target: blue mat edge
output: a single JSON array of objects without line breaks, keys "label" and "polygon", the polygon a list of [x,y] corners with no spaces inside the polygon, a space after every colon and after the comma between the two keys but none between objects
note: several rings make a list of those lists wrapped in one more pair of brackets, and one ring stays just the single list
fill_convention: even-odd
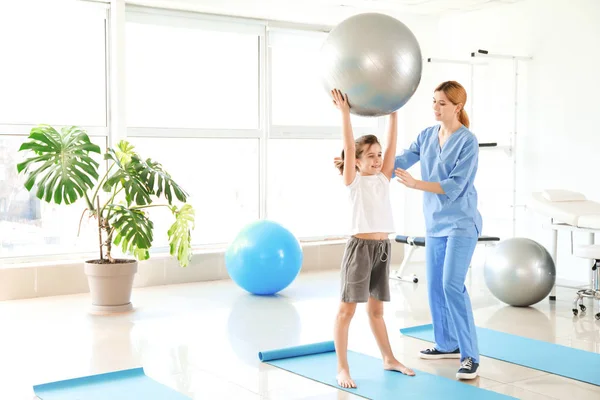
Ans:
[{"label": "blue mat edge", "polygon": [[[342,391],[347,392],[359,397],[369,399],[369,398],[356,392],[356,389],[348,388],[344,388],[337,385],[332,385],[321,380],[314,379],[295,372],[276,364],[278,360],[317,354],[321,352],[311,352],[305,351],[313,346],[333,345],[333,341],[328,341],[326,342],[311,343],[303,345],[280,349],[268,350],[259,352],[259,358],[261,362],[272,366],[317,383],[337,389]],[[263,354],[270,352],[283,352],[286,351],[295,355],[287,357],[276,358],[265,360]],[[462,383],[470,388],[487,392],[493,393],[501,397],[518,400],[517,398],[487,389]],[[413,368],[410,368],[416,373],[429,375],[439,379],[447,380],[451,382],[460,383],[460,381],[433,374]],[[370,356],[363,353],[348,350],[349,353],[354,353],[377,359],[377,357]],[[321,353],[335,352],[335,349],[323,352]],[[303,349],[296,353],[297,349]]]},{"label": "blue mat edge", "polygon": [[[561,373],[549,368],[544,369],[516,362],[480,352],[480,355],[485,357],[536,370],[563,377],[588,384],[598,386],[596,383],[583,380],[572,375],[568,375]],[[555,346],[575,353],[590,354],[600,354],[586,351],[584,350],[558,344],[539,340],[496,330],[476,326],[476,329],[518,337],[518,338],[527,342],[540,342],[546,345]],[[400,331],[403,335],[434,344],[434,341],[425,339],[418,337],[410,336],[416,332],[428,331],[433,329],[433,324],[424,324],[400,329]]]},{"label": "blue mat edge", "polygon": [[59,386],[71,386],[70,384],[77,382],[84,382],[93,379],[98,381],[103,380],[112,375],[122,378],[128,378],[132,376],[146,375],[143,367],[139,367],[135,368],[112,371],[98,374],[87,375],[58,381],[42,383],[42,384],[33,385],[34,392],[45,390],[60,390]]},{"label": "blue mat edge", "polygon": [[95,374],[85,375],[67,379],[33,385],[33,390],[36,399],[44,400],[49,396],[53,398],[58,395],[63,396],[65,390],[80,389],[88,390],[88,387],[98,384],[111,384],[126,381],[142,381],[147,390],[149,384],[152,389],[153,393],[158,393],[162,396],[168,395],[168,398],[187,399],[192,400],[189,396],[165,384],[154,379],[146,373],[144,367],[136,367],[134,368],[124,369]]}]

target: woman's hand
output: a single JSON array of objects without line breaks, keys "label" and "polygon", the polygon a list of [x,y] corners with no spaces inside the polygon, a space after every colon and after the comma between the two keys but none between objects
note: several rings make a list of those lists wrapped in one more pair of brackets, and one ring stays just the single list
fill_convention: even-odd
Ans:
[{"label": "woman's hand", "polygon": [[338,108],[340,111],[345,112],[349,112],[350,107],[349,106],[347,94],[346,95],[342,94],[340,90],[338,89],[333,89],[331,92],[333,98],[333,102],[337,109]]},{"label": "woman's hand", "polygon": [[395,174],[397,178],[397,181],[405,185],[406,187],[411,188],[415,188],[417,184],[417,180],[412,177],[407,171],[399,168],[395,169]]}]

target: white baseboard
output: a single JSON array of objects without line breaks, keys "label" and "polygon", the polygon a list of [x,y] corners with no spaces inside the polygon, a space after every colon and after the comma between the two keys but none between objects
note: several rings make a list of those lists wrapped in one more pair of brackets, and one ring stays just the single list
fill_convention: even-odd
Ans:
[{"label": "white baseboard", "polygon": [[[46,262],[42,264],[13,265],[9,268],[0,268],[0,301],[73,294],[89,292],[87,279],[83,271],[83,262],[79,260],[63,262]],[[189,266],[184,268],[180,267],[172,257],[167,255],[153,256],[150,260],[139,262],[138,271],[134,281],[134,288],[229,279],[225,264],[225,249],[215,249],[195,254]],[[303,243],[303,263],[301,272],[339,269],[345,246],[344,240],[331,243],[323,242]],[[404,255],[403,245],[392,242],[392,263],[396,264],[401,262]]]}]

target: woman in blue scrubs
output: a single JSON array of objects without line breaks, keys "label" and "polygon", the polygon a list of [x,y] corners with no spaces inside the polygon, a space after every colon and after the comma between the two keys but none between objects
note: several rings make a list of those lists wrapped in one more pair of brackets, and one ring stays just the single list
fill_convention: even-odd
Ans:
[{"label": "woman in blue scrubs", "polygon": [[[482,218],[477,208],[478,198],[474,183],[478,166],[479,145],[476,137],[469,129],[469,120],[464,107],[466,100],[466,91],[458,82],[448,81],[441,84],[434,90],[433,107],[435,118],[440,123],[422,131],[408,149],[395,158],[395,173],[397,180],[409,188],[424,191],[423,211],[426,225],[426,247],[427,281],[430,309],[433,321],[435,344],[433,348],[421,351],[421,359],[460,358],[461,364],[456,376],[459,380],[476,378],[479,365],[479,355],[476,332],[470,299],[465,286],[466,275],[482,228]],[[406,170],[420,161],[422,181],[414,179]]]}]

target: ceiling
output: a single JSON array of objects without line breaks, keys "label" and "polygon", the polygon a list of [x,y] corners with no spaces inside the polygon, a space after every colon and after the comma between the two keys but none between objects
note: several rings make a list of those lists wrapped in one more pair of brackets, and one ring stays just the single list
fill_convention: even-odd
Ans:
[{"label": "ceiling", "polygon": [[334,24],[351,15],[363,12],[380,12],[398,16],[431,17],[437,17],[446,16],[452,13],[461,13],[506,6],[528,0],[124,0],[128,3],[134,4],[227,15],[318,24]]},{"label": "ceiling", "polygon": [[337,0],[339,1],[323,0],[329,3],[336,3],[345,7],[353,7],[357,9],[378,9],[382,11],[387,11],[405,13],[417,15],[437,16],[454,12],[465,12],[474,11],[511,4],[524,1],[525,0]]}]

